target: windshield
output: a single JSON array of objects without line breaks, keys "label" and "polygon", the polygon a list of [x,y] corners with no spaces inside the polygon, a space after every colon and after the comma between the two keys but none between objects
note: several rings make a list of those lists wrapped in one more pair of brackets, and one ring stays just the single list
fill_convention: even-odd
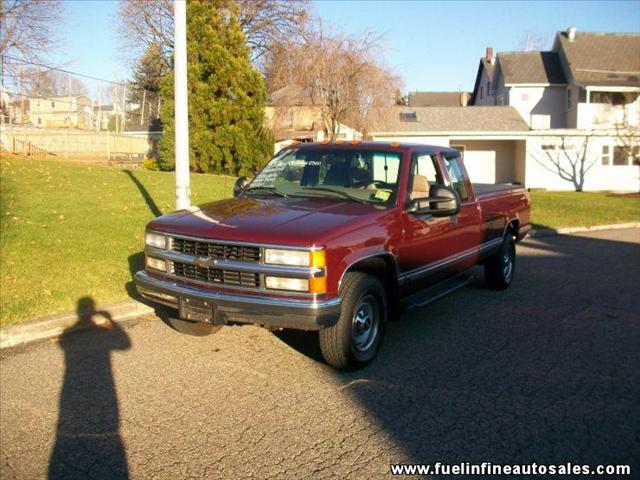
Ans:
[{"label": "windshield", "polygon": [[255,178],[245,191],[251,195],[310,196],[317,196],[377,204],[388,206],[394,202],[397,192],[400,167],[400,153],[368,150],[319,150],[298,148],[285,150],[276,155]]}]

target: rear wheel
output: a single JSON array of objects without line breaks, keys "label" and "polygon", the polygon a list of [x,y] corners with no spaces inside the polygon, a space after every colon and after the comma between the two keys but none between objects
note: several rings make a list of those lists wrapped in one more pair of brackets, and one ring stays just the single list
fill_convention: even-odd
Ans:
[{"label": "rear wheel", "polygon": [[375,356],[381,344],[387,315],[387,305],[385,292],[381,283],[375,276],[359,272],[346,272],[341,289],[342,304],[340,317],[335,325],[324,329],[319,332],[320,347],[324,358],[328,364],[336,368],[345,369],[356,369],[367,365]]},{"label": "rear wheel", "polygon": [[515,241],[514,237],[509,234],[506,234],[501,248],[498,252],[485,262],[485,278],[487,283],[493,288],[499,290],[506,289],[512,282],[515,271],[516,254]]}]

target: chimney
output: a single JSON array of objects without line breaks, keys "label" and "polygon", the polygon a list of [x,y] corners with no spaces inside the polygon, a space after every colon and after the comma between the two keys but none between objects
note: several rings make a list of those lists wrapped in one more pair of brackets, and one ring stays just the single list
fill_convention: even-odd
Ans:
[{"label": "chimney", "polygon": [[493,47],[488,46],[486,49],[485,59],[491,61],[493,57]]},{"label": "chimney", "polygon": [[460,106],[465,107],[468,105],[468,92],[460,92]]},{"label": "chimney", "polygon": [[567,37],[570,42],[573,42],[575,39],[576,32],[576,28],[574,27],[569,27],[568,29],[567,27],[566,33]]}]

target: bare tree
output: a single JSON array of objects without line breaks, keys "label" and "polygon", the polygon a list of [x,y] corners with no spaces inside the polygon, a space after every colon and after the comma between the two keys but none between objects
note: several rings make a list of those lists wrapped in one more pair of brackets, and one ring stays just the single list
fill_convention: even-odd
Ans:
[{"label": "bare tree", "polygon": [[[251,58],[258,66],[262,65],[261,59],[265,53],[282,40],[298,37],[309,17],[308,13],[311,9],[310,0],[233,0],[238,4],[239,19],[248,44],[251,49]],[[170,64],[174,45],[173,36],[173,12],[171,0],[121,0],[118,15],[118,30],[123,36],[127,45],[137,51],[142,43],[145,48],[157,42],[162,48],[167,64]]]},{"label": "bare tree", "polygon": [[[320,124],[326,138],[333,140],[337,138],[341,124],[345,123],[359,131],[366,131],[371,111],[377,107],[395,104],[395,95],[401,84],[399,77],[382,63],[381,40],[379,36],[365,32],[354,36],[331,34],[326,33],[319,24],[314,30],[309,31],[302,43],[284,43],[269,54],[266,72],[268,88],[272,92],[287,85],[296,86],[298,91],[305,95],[306,104],[318,107],[320,114]],[[292,100],[285,97],[279,100],[286,103]]]},{"label": "bare tree", "polygon": [[57,43],[57,34],[63,15],[63,7],[61,2],[57,0],[0,0],[0,53],[2,57],[3,77],[10,76],[17,77],[19,70],[24,62],[38,62],[44,60]]},{"label": "bare tree", "polygon": [[121,0],[119,5],[117,23],[118,31],[122,35],[125,45],[137,53],[141,45],[146,48],[154,44],[161,46],[166,63],[170,63],[174,45],[174,38],[173,9],[172,0]]},{"label": "bare tree", "polygon": [[31,68],[23,72],[24,82],[24,90],[27,96],[42,97],[57,95],[86,95],[88,91],[86,85],[78,78],[69,74],[55,70],[44,70],[35,68]]},{"label": "bare tree", "polygon": [[575,145],[566,137],[562,135],[560,144],[557,148],[550,150],[543,150],[543,155],[532,154],[535,161],[548,171],[557,175],[562,179],[572,183],[576,192],[582,192],[587,172],[597,163],[597,158],[589,158],[588,149],[591,135],[586,135],[580,146]]},{"label": "bare tree", "polygon": [[521,39],[520,44],[520,51],[545,51],[548,47],[548,42],[543,36],[538,33],[531,30],[527,30],[524,34]]}]

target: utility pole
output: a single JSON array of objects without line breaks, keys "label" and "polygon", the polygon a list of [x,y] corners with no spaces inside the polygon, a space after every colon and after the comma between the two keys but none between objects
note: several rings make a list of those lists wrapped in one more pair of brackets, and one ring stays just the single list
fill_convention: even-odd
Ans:
[{"label": "utility pole", "polygon": [[[68,98],[69,102],[68,105],[69,113],[68,120],[69,118],[68,125],[69,130],[71,127],[71,121],[72,109],[73,105],[71,97],[71,75],[69,72],[68,77]],[[66,147],[66,141],[65,143],[65,149]]]},{"label": "utility pole", "polygon": [[98,101],[98,107],[97,128],[97,132],[101,131],[102,117],[101,112],[102,92],[102,81],[99,82]]},{"label": "utility pole", "polygon": [[146,89],[147,88],[143,89],[143,95],[141,111],[140,116],[140,124],[142,127],[143,123],[145,107],[146,93]]},{"label": "utility pole", "polygon": [[187,68],[186,18],[186,0],[174,0],[174,34],[175,38],[174,55],[175,66],[174,79],[175,121],[175,156],[176,192],[176,206],[177,210],[190,208],[190,193],[189,150]]},{"label": "utility pole", "polygon": [[123,87],[122,106],[123,116],[122,118],[121,133],[123,133],[125,128],[126,116],[126,101],[127,89],[127,85],[125,82]]}]

